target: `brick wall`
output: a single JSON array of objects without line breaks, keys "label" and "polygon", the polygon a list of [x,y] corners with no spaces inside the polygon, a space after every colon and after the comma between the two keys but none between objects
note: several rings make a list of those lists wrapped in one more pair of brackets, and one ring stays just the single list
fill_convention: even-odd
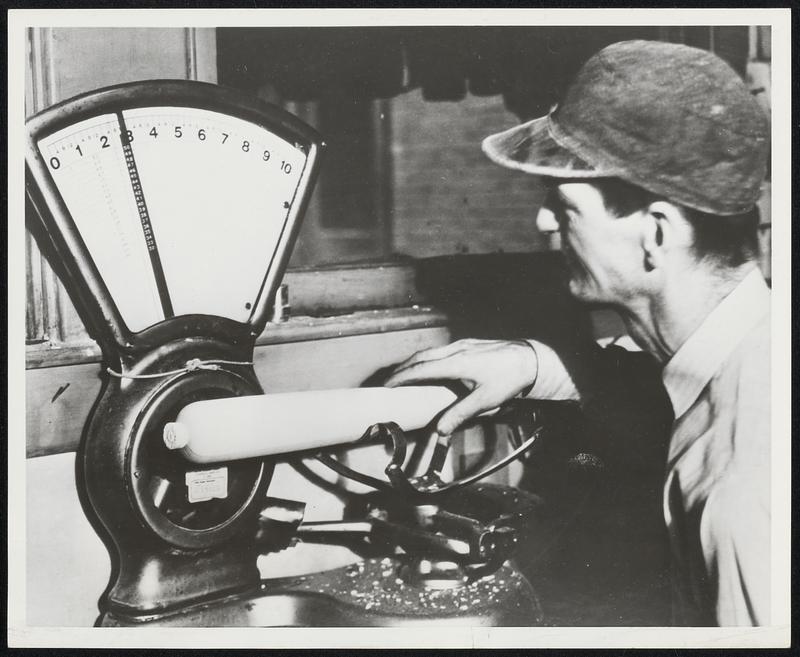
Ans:
[{"label": "brick wall", "polygon": [[[535,230],[534,221],[542,195],[533,177],[500,167],[487,160],[480,150],[480,142],[487,135],[519,123],[519,119],[505,108],[501,96],[480,97],[469,95],[457,102],[424,102],[420,90],[398,95],[390,101],[391,119],[391,181],[392,199],[390,205],[391,242],[395,253],[417,257],[462,253],[525,252],[549,249],[549,239]],[[748,81],[767,112],[769,108],[770,27],[751,27],[749,31]],[[761,204],[761,264],[765,274],[770,276],[770,235],[769,186],[767,182]]]},{"label": "brick wall", "polygon": [[391,216],[393,249],[395,253],[418,257],[460,253],[527,252],[548,248],[548,238],[537,232],[534,221],[543,194],[532,176],[502,168],[489,161],[481,152],[480,143],[485,136],[520,123],[518,118],[504,108],[502,96],[480,97],[469,95],[459,102],[432,102],[423,100],[419,90],[395,97],[391,103],[392,207]]}]

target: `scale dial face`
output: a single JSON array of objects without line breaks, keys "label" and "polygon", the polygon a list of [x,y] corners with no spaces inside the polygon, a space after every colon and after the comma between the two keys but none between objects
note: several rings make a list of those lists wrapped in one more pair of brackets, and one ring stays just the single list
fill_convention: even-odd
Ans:
[{"label": "scale dial face", "polygon": [[188,314],[216,315],[244,323],[252,318],[308,163],[308,147],[284,139],[262,125],[214,110],[165,104],[116,110],[85,118],[38,139],[35,146],[128,330],[137,332],[168,318]]}]

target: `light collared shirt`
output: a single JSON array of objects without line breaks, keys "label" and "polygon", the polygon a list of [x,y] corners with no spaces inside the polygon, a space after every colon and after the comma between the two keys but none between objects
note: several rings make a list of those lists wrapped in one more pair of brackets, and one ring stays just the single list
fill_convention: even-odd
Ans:
[{"label": "light collared shirt", "polygon": [[[664,513],[671,541],[674,623],[682,625],[760,625],[769,624],[770,484],[770,291],[759,270],[754,270],[711,312],[665,366],[661,376],[676,415],[671,434],[664,490]],[[527,397],[541,399],[581,399],[558,354],[540,342],[531,341],[539,361],[539,376]]]},{"label": "light collared shirt", "polygon": [[759,270],[754,270],[715,308],[672,357],[663,370],[663,380],[675,414],[668,455],[667,474],[664,489],[664,511],[673,554],[672,573],[675,623],[689,625],[760,625],[769,624],[770,580],[770,292]]}]

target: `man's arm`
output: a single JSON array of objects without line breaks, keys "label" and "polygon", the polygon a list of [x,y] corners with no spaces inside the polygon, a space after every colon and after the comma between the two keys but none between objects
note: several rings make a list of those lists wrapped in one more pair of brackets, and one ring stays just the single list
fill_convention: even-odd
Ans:
[{"label": "man's arm", "polygon": [[469,419],[519,396],[541,399],[578,399],[578,393],[563,363],[553,350],[536,341],[510,341],[465,339],[447,345],[418,352],[397,367],[385,384],[391,387],[415,382],[442,380],[460,381],[470,392],[443,413],[437,424],[437,431],[443,435],[450,434]]},{"label": "man's arm", "polygon": [[446,436],[471,418],[515,398],[578,401],[592,428],[592,441],[606,450],[611,450],[621,462],[639,465],[645,462],[662,464],[663,453],[672,419],[671,407],[661,382],[658,366],[650,356],[642,352],[634,353],[613,345],[604,349],[593,343],[580,350],[573,350],[561,356],[548,346],[534,340],[507,341],[467,339],[416,353],[398,366],[385,384],[390,387],[427,381],[445,380],[461,382],[469,392],[441,415],[436,430]]},{"label": "man's arm", "polygon": [[566,367],[560,356],[550,346],[535,340],[526,340],[528,344],[536,355],[537,365],[537,370],[535,382],[528,391],[523,391],[523,397],[531,399],[558,400],[568,400],[579,401],[581,396]]}]

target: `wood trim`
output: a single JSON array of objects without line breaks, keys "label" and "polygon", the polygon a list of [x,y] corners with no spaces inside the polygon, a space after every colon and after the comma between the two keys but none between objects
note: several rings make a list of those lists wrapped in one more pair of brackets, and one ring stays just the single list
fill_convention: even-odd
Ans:
[{"label": "wood trim", "polygon": [[[46,341],[52,344],[62,344],[86,338],[84,327],[65,288],[47,260],[41,253],[35,240],[28,238],[32,244],[27,252],[29,268],[27,275],[29,279],[29,289],[33,295],[32,299],[37,308],[30,313],[36,320],[32,327],[36,333],[28,333],[27,337],[34,341]],[[56,47],[59,43],[54,37],[53,28],[30,28],[28,34],[30,51],[28,77],[31,101],[28,111],[32,115],[62,100],[57,69],[57,58]]]},{"label": "wood trim", "polygon": [[185,76],[187,80],[198,80],[197,60],[196,28],[184,28],[185,44],[185,61],[186,69]]},{"label": "wood trim", "polygon": [[212,83],[217,83],[218,79],[216,33],[216,28],[192,28],[195,51],[195,69],[196,79],[200,81]]},{"label": "wood trim", "polygon": [[317,340],[429,328],[443,327],[447,325],[447,316],[443,313],[427,307],[364,311],[341,316],[329,317],[297,317],[284,323],[268,325],[266,330],[256,341],[257,346]]},{"label": "wood trim", "polygon": [[373,147],[375,151],[374,161],[376,166],[376,170],[374,190],[375,206],[378,217],[380,236],[380,251],[384,256],[388,256],[394,252],[392,217],[393,204],[392,167],[393,158],[391,150],[392,140],[391,117],[391,103],[380,98],[373,105]]},{"label": "wood trim", "polygon": [[37,245],[31,234],[26,231],[25,242],[27,262],[26,273],[26,336],[29,341],[36,342],[47,340],[45,329],[44,309],[43,274],[43,261]]},{"label": "wood trim", "polygon": [[52,30],[48,28],[30,28],[28,33],[30,45],[30,57],[28,61],[32,102],[31,106],[27,108],[31,115],[36,113],[56,102],[56,98],[54,86],[52,62]]},{"label": "wood trim", "polygon": [[372,308],[393,308],[425,303],[425,299],[416,287],[416,266],[411,262],[365,265],[340,266],[289,270],[282,281],[289,287],[289,299],[294,312],[300,314],[328,314]]},{"label": "wood trim", "polygon": [[[447,323],[447,315],[428,307],[407,308],[363,311],[328,317],[297,316],[278,324],[269,324],[256,342],[257,346],[285,344],[290,343],[430,328],[444,327]],[[101,351],[95,342],[83,342],[54,346],[46,344],[29,345],[26,351],[26,369],[31,370],[101,362]]]},{"label": "wood trim", "polygon": [[[34,239],[26,232],[26,254],[29,265],[26,269],[26,281],[29,301],[32,307],[28,308],[27,337],[36,341],[59,340],[58,325],[53,323],[58,303],[58,285],[49,265],[43,257]],[[28,28],[27,35],[29,55],[27,59],[26,82],[26,113],[29,117],[55,102],[55,93],[53,82],[52,57],[52,31],[47,28]]]}]

